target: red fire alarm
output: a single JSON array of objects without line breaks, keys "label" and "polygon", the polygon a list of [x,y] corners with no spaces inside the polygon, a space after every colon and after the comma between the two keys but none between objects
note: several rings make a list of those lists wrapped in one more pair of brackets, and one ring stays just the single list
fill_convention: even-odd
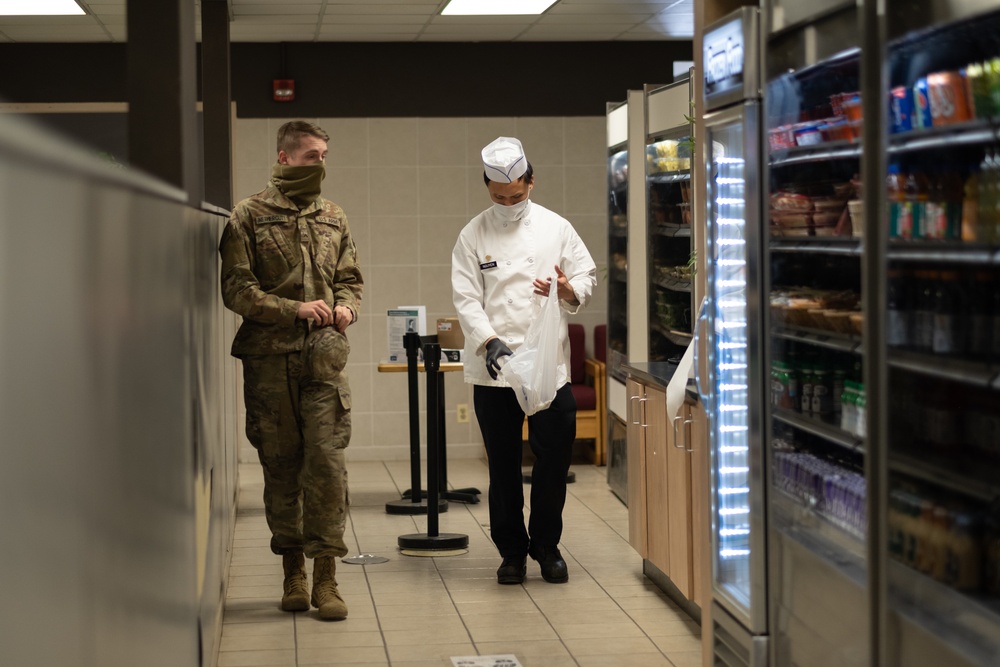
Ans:
[{"label": "red fire alarm", "polygon": [[277,102],[289,102],[294,100],[295,96],[295,83],[293,79],[275,79],[273,82],[273,99]]}]

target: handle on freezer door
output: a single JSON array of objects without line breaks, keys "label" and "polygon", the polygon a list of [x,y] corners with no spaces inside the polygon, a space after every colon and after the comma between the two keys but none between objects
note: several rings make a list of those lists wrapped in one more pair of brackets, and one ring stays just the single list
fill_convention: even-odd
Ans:
[{"label": "handle on freezer door", "polygon": [[704,325],[708,318],[708,304],[709,300],[706,296],[702,301],[699,310],[696,327],[695,327],[693,343],[694,347],[693,356],[695,385],[700,399],[707,406],[708,398],[707,392],[703,391],[701,379],[701,367],[699,361],[699,352],[701,336]]},{"label": "handle on freezer door", "polygon": [[678,432],[678,424],[684,420],[684,416],[675,416],[672,421],[673,425],[674,447],[680,449],[685,449],[685,446],[681,444],[677,444],[681,441]]}]

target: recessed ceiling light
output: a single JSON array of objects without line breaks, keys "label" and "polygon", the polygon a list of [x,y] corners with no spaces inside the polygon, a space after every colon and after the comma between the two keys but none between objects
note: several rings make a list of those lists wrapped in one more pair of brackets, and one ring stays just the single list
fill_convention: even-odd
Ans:
[{"label": "recessed ceiling light", "polygon": [[441,12],[442,15],[537,15],[542,13],[558,0],[451,0]]},{"label": "recessed ceiling light", "polygon": [[25,16],[50,15],[85,15],[84,11],[75,0],[0,0],[0,15],[21,15]]}]

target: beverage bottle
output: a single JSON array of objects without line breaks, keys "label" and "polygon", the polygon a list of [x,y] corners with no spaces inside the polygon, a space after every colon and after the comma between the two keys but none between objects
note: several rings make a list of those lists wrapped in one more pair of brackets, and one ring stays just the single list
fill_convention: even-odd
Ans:
[{"label": "beverage bottle", "polygon": [[991,242],[996,237],[996,231],[997,217],[996,213],[997,197],[997,165],[993,151],[987,151],[979,167],[978,194],[978,227],[982,233],[982,238],[976,240]]},{"label": "beverage bottle", "polygon": [[978,215],[979,193],[979,171],[972,171],[965,181],[961,213],[961,240],[969,242],[984,241],[983,229],[979,223]]},{"label": "beverage bottle", "polygon": [[907,239],[912,238],[912,232],[913,228],[911,210],[907,204],[904,189],[904,177],[898,164],[890,164],[888,168],[887,185],[887,197],[889,204],[889,238]]},{"label": "beverage bottle", "polygon": [[967,305],[967,328],[968,332],[967,347],[969,354],[976,358],[985,360],[989,358],[992,342],[992,320],[991,316],[992,284],[990,273],[986,271],[976,271],[969,283],[969,297]]},{"label": "beverage bottle", "polygon": [[922,352],[931,352],[933,348],[935,293],[935,288],[938,277],[938,272],[932,271],[917,271],[918,282],[916,288],[916,296],[913,304],[913,334],[911,343],[914,348]]},{"label": "beverage bottle", "polygon": [[935,287],[932,344],[932,350],[935,354],[950,355],[957,355],[965,352],[965,345],[964,328],[960,327],[960,319],[963,310],[962,303],[962,291],[958,283],[959,277],[957,271],[942,271]]},{"label": "beverage bottle", "polygon": [[929,197],[929,181],[924,173],[912,171],[905,175],[904,186],[905,199],[909,203],[910,207],[912,238],[927,238],[926,219],[926,210]]},{"label": "beverage bottle", "polygon": [[957,165],[949,163],[945,168],[940,178],[940,187],[945,207],[946,221],[946,227],[944,231],[944,238],[950,240],[960,240],[962,236],[962,215],[964,200],[964,183]]},{"label": "beverage bottle", "polygon": [[942,170],[934,168],[929,177],[928,199],[925,205],[921,232],[918,237],[929,239],[946,239],[948,225],[947,216],[947,204],[945,200],[944,183]]},{"label": "beverage bottle", "polygon": [[887,312],[888,317],[886,338],[888,346],[904,348],[911,344],[910,335],[912,329],[911,316],[911,306],[909,302],[908,275],[900,270],[896,269],[888,271]]}]

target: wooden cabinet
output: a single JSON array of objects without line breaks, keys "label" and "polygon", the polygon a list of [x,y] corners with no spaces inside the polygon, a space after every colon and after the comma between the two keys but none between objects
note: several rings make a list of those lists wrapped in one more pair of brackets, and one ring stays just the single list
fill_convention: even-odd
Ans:
[{"label": "wooden cabinet", "polygon": [[[707,556],[707,526],[695,525],[695,512],[703,512],[708,501],[707,490],[701,482],[693,485],[692,472],[693,457],[700,451],[707,456],[707,448],[703,445],[704,431],[698,409],[686,404],[676,417],[668,420],[665,388],[660,384],[644,382],[630,376],[626,386],[628,405],[628,472],[629,542],[640,554],[666,576],[684,597],[701,605],[704,600],[704,586],[700,581]],[[705,497],[695,499],[695,491]]]},{"label": "wooden cabinet", "polygon": [[645,385],[629,377],[626,382],[627,482],[627,501],[629,520],[629,543],[643,558],[647,558],[646,504],[645,451],[645,429],[643,425],[645,417]]}]

